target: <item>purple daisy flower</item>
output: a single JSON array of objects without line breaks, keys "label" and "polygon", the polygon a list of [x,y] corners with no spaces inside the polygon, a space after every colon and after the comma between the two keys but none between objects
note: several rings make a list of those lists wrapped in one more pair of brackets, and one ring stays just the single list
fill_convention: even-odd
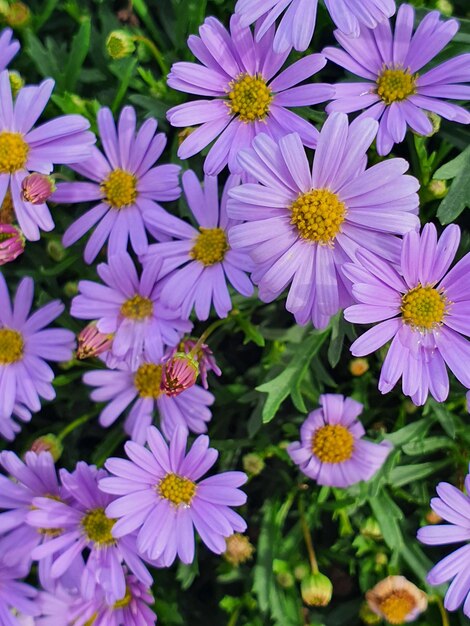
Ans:
[{"label": "purple daisy flower", "polygon": [[302,425],[300,431],[301,441],[290,444],[287,449],[290,456],[304,474],[322,485],[345,488],[356,483],[369,480],[381,468],[392,448],[388,440],[378,444],[364,440],[365,431],[361,423],[357,418],[362,413],[363,405],[351,398],[336,394],[325,394],[320,396],[320,408],[310,413]]},{"label": "purple daisy flower", "polygon": [[148,427],[152,424],[155,410],[159,413],[161,429],[167,438],[171,438],[177,425],[196,433],[206,432],[208,423],[212,416],[209,407],[214,401],[214,396],[198,385],[194,385],[173,397],[166,396],[162,388],[162,372],[165,358],[155,362],[145,361],[133,370],[127,363],[119,363],[116,369],[96,370],[85,373],[83,379],[84,383],[97,388],[91,394],[91,399],[95,402],[108,402],[107,406],[100,412],[99,421],[103,427],[108,427],[132,404],[124,425],[125,430],[134,441],[144,444]]},{"label": "purple daisy flower", "polygon": [[380,25],[374,30],[363,28],[358,39],[349,38],[339,31],[335,31],[335,37],[344,50],[328,47],[323,51],[327,58],[367,81],[336,84],[335,100],[326,107],[328,113],[335,111],[350,112],[366,109],[359,117],[371,117],[381,121],[377,139],[377,148],[380,155],[388,155],[394,144],[402,142],[408,126],[414,131],[422,135],[429,135],[433,129],[431,121],[426,112],[430,111],[450,120],[465,124],[470,123],[470,113],[461,107],[445,101],[449,99],[469,100],[470,87],[459,84],[470,80],[470,54],[463,54],[447,61],[422,74],[417,73],[442,50],[455,35],[459,27],[457,20],[440,21],[440,12],[434,11],[426,15],[413,35],[415,11],[410,5],[402,4],[398,10],[394,34],[389,22]]},{"label": "purple daisy flower", "polygon": [[20,44],[17,40],[13,39],[13,32],[10,28],[6,28],[1,31],[0,36],[0,71],[3,71],[8,66],[10,62],[20,49]]},{"label": "purple daisy flower", "polygon": [[12,421],[12,414],[27,422],[31,417],[31,412],[38,412],[41,407],[40,397],[51,401],[56,395],[52,383],[55,374],[45,361],[69,361],[72,357],[75,338],[71,331],[63,329],[44,329],[47,325],[60,315],[65,308],[60,301],[52,301],[38,310],[28,318],[33,301],[34,283],[30,277],[23,278],[17,289],[13,307],[12,308],[5,278],[0,274],[0,434],[11,441],[20,428]]},{"label": "purple daisy flower", "polygon": [[[299,51],[305,51],[309,46],[313,36],[318,5],[318,0],[238,0],[235,9],[236,13],[240,15],[242,25],[247,26],[259,19],[260,22],[257,35],[259,39],[274,24],[279,16],[285,11],[278,28],[274,40],[274,49],[278,52],[288,51],[293,47]],[[325,0],[325,4],[334,22],[343,33],[357,37],[360,32],[361,25],[374,28],[396,12],[395,0]]]},{"label": "purple daisy flower", "polygon": [[278,54],[273,51],[274,26],[270,28],[258,42],[254,41],[250,28],[241,26],[238,16],[232,16],[230,24],[230,34],[216,18],[207,18],[199,31],[200,37],[192,35],[188,40],[188,45],[193,54],[202,64],[182,62],[174,64],[168,78],[168,86],[186,93],[211,97],[211,100],[197,100],[177,106],[169,110],[167,116],[172,125],[178,127],[202,125],[185,139],[179,148],[178,155],[181,159],[186,159],[199,152],[218,137],[204,162],[204,171],[211,176],[217,174],[228,164],[232,173],[239,173],[240,168],[236,158],[239,150],[250,146],[254,137],[261,132],[267,133],[274,138],[278,138],[290,132],[298,132],[304,144],[311,147],[316,145],[318,132],[312,124],[291,111],[291,107],[309,106],[330,100],[334,95],[334,87],[321,83],[296,86],[324,67],[326,60],[321,54],[310,55],[298,61],[275,77],[287,58],[288,51]]},{"label": "purple daisy flower", "polygon": [[79,281],[79,294],[72,300],[71,315],[80,319],[97,320],[97,327],[100,332],[106,334],[114,334],[111,349],[112,354],[119,360],[128,360],[132,368],[137,368],[142,359],[158,360],[163,357],[165,346],[173,347],[178,343],[184,333],[192,329],[192,325],[189,321],[183,320],[181,315],[163,295],[157,282],[161,263],[145,263],[140,279],[131,257],[126,253],[109,257],[108,263],[99,264],[96,271],[106,285],[88,281]]},{"label": "purple daisy flower", "polygon": [[48,232],[55,227],[46,203],[32,203],[26,200],[22,191],[23,180],[33,171],[45,174],[51,174],[54,164],[67,164],[86,159],[91,153],[91,148],[95,141],[95,135],[88,131],[89,123],[82,115],[64,115],[49,121],[33,129],[34,125],[49,101],[55,82],[51,79],[43,81],[39,86],[29,86],[21,88],[13,102],[8,70],[0,73],[0,99],[2,103],[0,116],[0,206],[7,197],[14,209],[18,223],[26,238],[30,240],[38,240],[40,236],[39,228]]},{"label": "purple daisy flower", "polygon": [[19,620],[14,617],[12,610],[19,611],[25,615],[34,616],[38,614],[38,608],[35,599],[37,593],[34,588],[18,579],[24,578],[28,573],[28,569],[18,564],[12,566],[3,563],[3,553],[0,557],[0,626],[20,626]]},{"label": "purple daisy flower", "polygon": [[377,122],[370,119],[354,122],[349,126],[346,114],[334,114],[328,118],[322,129],[311,170],[299,136],[295,133],[284,137],[276,143],[266,135],[260,135],[254,140],[252,149],[240,152],[239,160],[245,170],[258,180],[259,184],[244,184],[231,190],[227,210],[232,219],[247,220],[244,224],[232,227],[229,236],[230,247],[248,251],[257,266],[251,277],[259,287],[259,297],[266,302],[274,301],[291,282],[285,308],[295,315],[297,323],[306,324],[311,319],[316,328],[325,327],[332,315],[352,301],[343,281],[341,268],[345,261],[355,258],[358,249],[364,248],[398,263],[401,240],[396,237],[418,227],[418,180],[404,174],[409,166],[404,159],[391,159],[367,169],[367,151],[377,132]]},{"label": "purple daisy flower", "polygon": [[402,376],[403,393],[411,397],[415,404],[424,405],[429,393],[439,402],[445,401],[450,390],[446,364],[465,387],[470,388],[470,343],[462,335],[470,336],[470,321],[469,317],[470,295],[468,276],[470,268],[470,253],[460,260],[451,271],[447,272],[455,256],[460,240],[460,228],[456,225],[447,226],[438,241],[436,227],[430,223],[425,225],[420,236],[417,232],[408,232],[403,241],[400,272],[374,255],[364,251],[357,253],[362,266],[349,264],[344,267],[344,272],[353,283],[353,295],[359,303],[348,308],[344,314],[347,320],[354,323],[378,323],[352,344],[351,351],[355,356],[363,356],[377,350],[391,340],[391,344],[382,367],[378,389],[383,393],[388,393]]},{"label": "purple daisy flower", "polygon": [[[45,497],[58,500],[62,498],[53,458],[50,453],[44,452],[37,454],[31,451],[26,453],[24,462],[12,451],[2,451],[0,455],[0,464],[10,476],[10,479],[0,474],[0,510],[0,533],[4,534],[3,549],[2,555],[5,562],[12,563],[22,562],[29,569],[31,562],[31,552],[34,548],[50,538],[57,535],[55,531],[35,528],[28,524],[27,516],[32,507],[32,502],[35,497]],[[48,578],[48,565],[45,561],[40,564],[39,575],[42,585]]]},{"label": "purple daisy flower", "polygon": [[449,524],[443,524],[427,526],[419,529],[417,536],[422,543],[430,545],[444,545],[461,542],[468,542],[444,558],[429,571],[427,581],[432,585],[439,585],[451,580],[453,580],[446,594],[444,603],[446,610],[455,611],[463,604],[463,610],[465,615],[470,618],[470,577],[468,564],[470,557],[470,507],[470,475],[466,475],[465,483],[466,495],[450,483],[440,482],[436,489],[438,496],[431,500],[431,508]]},{"label": "purple daisy flower", "polygon": [[84,254],[85,261],[91,264],[108,239],[109,255],[119,254],[126,251],[129,238],[132,248],[136,254],[146,253],[148,242],[146,229],[159,240],[159,232],[148,223],[147,215],[160,216],[164,224],[171,218],[157,202],[176,200],[181,192],[178,182],[180,167],[172,164],[161,165],[153,167],[165,148],[166,138],[163,133],[156,134],[158,122],[153,118],[146,120],[136,135],[136,115],[133,107],[127,106],[121,111],[117,131],[110,108],[99,109],[97,121],[105,156],[95,147],[86,163],[74,163],[71,168],[92,182],[71,182],[59,184],[51,199],[58,203],[99,202],[94,207],[79,218],[66,230],[63,239],[64,246],[70,246],[97,225],[87,243]]},{"label": "purple daisy flower", "polygon": [[187,429],[177,427],[168,446],[156,427],[149,427],[147,434],[148,449],[134,442],[126,442],[125,449],[130,461],[116,458],[108,459],[105,467],[116,476],[100,480],[100,489],[119,496],[107,509],[107,515],[118,518],[112,533],[118,538],[138,530],[137,545],[140,552],[145,553],[152,559],[160,559],[165,566],[171,566],[177,555],[183,563],[193,563],[195,547],[194,526],[207,547],[219,555],[226,550],[225,538],[236,532],[244,532],[247,523],[229,507],[244,505],[247,496],[237,488],[246,483],[247,477],[243,472],[227,472],[199,480],[216,462],[219,452],[209,447],[209,438],[204,435],[198,436],[186,455],[187,439]]},{"label": "purple daisy flower", "polygon": [[39,594],[38,601],[41,611],[41,617],[36,619],[36,626],[150,626],[156,623],[157,618],[154,612],[148,606],[155,601],[149,589],[142,584],[134,575],[126,574],[126,593],[123,599],[109,605],[99,592],[92,599],[85,599],[78,593],[59,587],[52,593],[44,592]]},{"label": "purple daisy flower", "polygon": [[131,535],[116,540],[112,533],[114,521],[106,515],[105,509],[113,501],[112,497],[100,491],[98,481],[108,475],[106,471],[100,470],[79,461],[74,472],[70,473],[63,469],[59,472],[66,499],[62,501],[41,497],[34,498],[33,503],[34,509],[29,512],[27,522],[38,528],[60,529],[60,535],[36,547],[32,552],[32,558],[38,560],[54,555],[54,559],[50,570],[52,578],[59,578],[74,565],[75,559],[87,549],[89,550],[86,565],[82,575],[81,592],[88,599],[92,597],[97,587],[102,588],[109,602],[121,601],[126,595],[126,584],[123,563],[148,587],[152,585],[152,578],[136,551],[135,538]]},{"label": "purple daisy flower", "polygon": [[163,231],[176,239],[170,242],[153,244],[144,259],[147,263],[152,259],[163,260],[161,276],[167,275],[163,282],[161,298],[169,307],[180,310],[183,318],[189,318],[193,307],[199,320],[206,320],[209,316],[212,303],[219,318],[225,318],[232,307],[227,281],[241,294],[248,297],[253,294],[253,286],[245,271],[253,270],[253,263],[247,254],[230,250],[227,239],[227,231],[238,222],[229,219],[226,210],[227,199],[229,190],[240,183],[239,176],[230,176],[224,188],[219,208],[217,177],[205,176],[202,189],[194,171],[189,170],[184,173],[182,180],[187,203],[198,225],[197,229],[180,219],[171,229]]}]

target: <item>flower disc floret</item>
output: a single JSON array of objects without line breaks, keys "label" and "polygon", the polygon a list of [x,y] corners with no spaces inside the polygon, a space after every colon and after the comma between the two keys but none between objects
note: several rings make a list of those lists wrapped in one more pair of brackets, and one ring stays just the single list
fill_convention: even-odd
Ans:
[{"label": "flower disc floret", "polygon": [[416,83],[418,76],[417,74],[411,74],[408,69],[400,68],[385,68],[377,78],[377,93],[386,105],[392,104],[393,102],[406,100],[408,97],[417,93]]},{"label": "flower disc floret", "polygon": [[314,434],[312,442],[312,450],[314,454],[321,462],[328,463],[341,463],[351,458],[354,450],[354,438],[346,426],[338,424],[334,425],[326,425],[319,428]]},{"label": "flower disc floret", "polygon": [[385,598],[380,602],[380,610],[388,622],[391,624],[399,625],[404,623],[408,615],[412,612],[416,605],[415,600],[412,595],[405,590],[401,589],[393,591]]},{"label": "flower disc floret", "polygon": [[240,120],[247,123],[264,120],[269,112],[270,104],[273,98],[272,92],[267,85],[265,80],[258,74],[253,76],[242,72],[237,79],[229,83],[231,90],[228,95],[230,114],[238,116]]},{"label": "flower disc floret", "polygon": [[112,530],[115,523],[115,520],[108,518],[105,513],[104,508],[98,508],[90,510],[86,513],[81,522],[84,531],[88,539],[99,546],[109,546],[115,544],[115,540],[112,534]]},{"label": "flower disc floret", "polygon": [[402,298],[401,310],[404,322],[415,330],[428,331],[436,327],[442,323],[447,309],[448,302],[444,295],[431,286],[423,286],[420,284],[406,293]]},{"label": "flower disc floret", "polygon": [[24,168],[28,159],[29,147],[24,139],[22,133],[3,131],[0,134],[0,173],[13,173]]},{"label": "flower disc floret", "polygon": [[24,342],[22,334],[15,330],[3,328],[5,329],[0,329],[0,365],[8,365],[19,361],[23,357],[24,349]]},{"label": "flower disc floret", "polygon": [[138,320],[142,320],[152,316],[153,314],[153,301],[137,294],[131,298],[130,298],[123,303],[120,311],[123,316],[129,319]]},{"label": "flower disc floret", "polygon": [[336,194],[327,189],[314,189],[306,193],[300,195],[291,206],[291,223],[295,225],[301,238],[315,242],[319,244],[330,244],[335,238],[339,232],[346,216],[346,206],[340,200]]},{"label": "flower disc floret", "polygon": [[162,374],[162,366],[152,363],[145,363],[140,366],[137,371],[134,378],[134,383],[140,396],[140,397],[158,399],[163,392],[161,388]]},{"label": "flower disc floret", "polygon": [[137,197],[137,178],[132,174],[122,169],[118,168],[111,172],[101,184],[100,188],[105,197],[105,201],[114,209],[120,209],[134,204]]},{"label": "flower disc floret", "polygon": [[189,507],[196,492],[196,484],[192,481],[186,478],[180,476],[174,473],[169,473],[160,481],[157,487],[157,491],[160,496],[168,500],[173,504],[177,506],[182,504]]},{"label": "flower disc floret", "polygon": [[129,606],[133,599],[131,591],[127,586],[125,595],[122,599],[115,602],[113,606],[113,610],[116,610],[125,608]]},{"label": "flower disc floret", "polygon": [[204,228],[200,227],[200,232],[193,247],[190,252],[190,257],[207,267],[223,261],[229,248],[226,235],[224,230],[220,228]]}]

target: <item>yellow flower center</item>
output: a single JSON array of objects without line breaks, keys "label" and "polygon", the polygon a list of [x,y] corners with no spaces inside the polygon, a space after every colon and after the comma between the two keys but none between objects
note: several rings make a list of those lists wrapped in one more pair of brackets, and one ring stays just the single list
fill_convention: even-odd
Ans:
[{"label": "yellow flower center", "polygon": [[124,597],[120,600],[116,601],[112,608],[115,610],[125,608],[131,603],[132,599],[132,595],[129,589],[130,588],[126,588],[126,593]]},{"label": "yellow flower center", "polygon": [[137,197],[137,179],[133,174],[121,169],[114,169],[101,184],[100,188],[105,197],[105,201],[114,209],[120,209],[132,205],[135,201]]},{"label": "yellow flower center", "polygon": [[227,241],[226,235],[223,229],[219,228],[206,229],[201,227],[200,232],[193,247],[190,252],[190,257],[200,262],[205,266],[210,266],[223,261],[229,248]]},{"label": "yellow flower center", "polygon": [[408,70],[401,68],[385,68],[378,77],[377,82],[377,93],[385,104],[389,105],[396,101],[401,101],[405,100],[410,96],[416,94],[417,90],[416,85],[418,74],[411,74]]},{"label": "yellow flower center", "polygon": [[116,521],[107,517],[103,508],[97,508],[91,510],[86,513],[81,522],[84,531],[89,541],[91,541],[99,546],[109,546],[115,544],[115,540],[112,535],[112,529]]},{"label": "yellow flower center", "polygon": [[164,479],[161,480],[157,487],[157,491],[159,495],[177,506],[181,504],[189,507],[196,491],[196,485],[193,481],[172,473],[166,475]]},{"label": "yellow flower center", "polygon": [[162,369],[161,365],[150,363],[145,363],[140,366],[137,371],[134,378],[134,384],[141,398],[150,398],[157,399],[163,393],[161,389]]},{"label": "yellow flower center", "polygon": [[296,226],[300,237],[321,244],[331,244],[339,232],[346,215],[346,207],[344,203],[340,201],[336,194],[326,189],[314,189],[306,193],[301,194],[291,206],[291,223]]},{"label": "yellow flower center", "polygon": [[248,74],[241,74],[237,79],[229,83],[231,90],[228,95],[229,99],[228,105],[230,110],[230,115],[238,115],[240,120],[244,122],[251,122],[264,120],[269,112],[270,104],[273,98],[272,93],[265,81],[259,74],[252,76]]},{"label": "yellow flower center", "polygon": [[391,624],[397,625],[405,623],[407,617],[415,607],[416,603],[413,597],[406,590],[394,590],[387,597],[380,602],[380,610],[387,621]]},{"label": "yellow flower center", "polygon": [[24,168],[28,158],[29,150],[29,145],[25,142],[22,133],[3,131],[0,134],[0,173],[13,173]]},{"label": "yellow flower center", "polygon": [[0,365],[8,365],[19,361],[23,357],[24,349],[24,343],[22,335],[18,331],[4,328],[0,330]]},{"label": "yellow flower center", "polygon": [[313,436],[312,443],[312,452],[319,460],[325,463],[332,463],[334,464],[343,462],[351,458],[354,450],[354,437],[345,426],[338,424],[336,425],[325,425],[316,430]]},{"label": "yellow flower center", "polygon": [[411,326],[413,330],[425,331],[433,329],[442,323],[448,308],[449,302],[438,290],[430,286],[419,285],[407,292],[402,298],[401,310],[403,319],[405,323]]},{"label": "yellow flower center", "polygon": [[120,311],[123,316],[130,319],[138,320],[142,320],[153,315],[153,302],[149,299],[139,295],[135,295],[123,303]]}]

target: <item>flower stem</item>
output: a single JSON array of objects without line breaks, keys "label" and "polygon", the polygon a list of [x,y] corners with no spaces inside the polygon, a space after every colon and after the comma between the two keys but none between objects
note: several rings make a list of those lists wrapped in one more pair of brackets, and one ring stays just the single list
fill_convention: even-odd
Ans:
[{"label": "flower stem", "polygon": [[148,38],[144,36],[140,35],[133,36],[133,40],[144,43],[149,49],[153,55],[157,63],[160,68],[162,75],[165,76],[169,73],[169,68],[162,54],[158,49],[156,45]]},{"label": "flower stem", "polygon": [[94,413],[90,413],[82,416],[76,419],[72,422],[63,428],[57,436],[58,440],[61,442],[72,432],[78,427],[93,418],[95,414]]},{"label": "flower stem", "polygon": [[190,354],[194,357],[210,335],[220,326],[221,326],[227,322],[229,318],[225,318],[216,321],[209,326],[202,334],[191,351],[190,350]]},{"label": "flower stem", "polygon": [[305,510],[303,497],[299,497],[299,511],[302,530],[309,558],[311,568],[313,574],[318,574],[319,570],[317,561],[314,549],[310,532],[305,515]]},{"label": "flower stem", "polygon": [[442,626],[450,626],[450,624],[447,612],[440,597],[436,595],[429,597],[429,601],[434,603],[437,604],[439,610],[441,615]]}]

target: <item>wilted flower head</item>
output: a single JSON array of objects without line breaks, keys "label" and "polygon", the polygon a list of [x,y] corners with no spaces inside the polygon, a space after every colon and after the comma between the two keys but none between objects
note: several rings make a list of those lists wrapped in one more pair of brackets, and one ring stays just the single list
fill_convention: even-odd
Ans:
[{"label": "wilted flower head", "polygon": [[388,393],[402,377],[403,393],[411,397],[416,406],[424,404],[429,392],[440,403],[448,397],[449,383],[446,364],[466,388],[470,388],[470,343],[465,337],[470,335],[468,275],[470,267],[470,254],[466,255],[448,272],[460,243],[460,228],[456,225],[447,226],[438,240],[436,228],[431,222],[423,227],[421,234],[415,231],[405,234],[399,269],[364,250],[357,253],[360,264],[345,264],[343,271],[351,281],[353,295],[359,303],[346,309],[343,316],[352,323],[377,323],[352,344],[351,351],[354,356],[364,356],[380,348],[392,340],[382,367],[378,389],[383,393]]},{"label": "wilted flower head", "polygon": [[137,530],[137,548],[151,559],[158,559],[166,566],[171,566],[177,555],[185,564],[193,563],[195,551],[194,527],[208,548],[218,554],[224,553],[226,546],[225,539],[236,531],[243,532],[246,528],[246,523],[231,507],[243,505],[246,501],[246,495],[238,488],[246,482],[247,478],[243,472],[230,471],[199,480],[214,464],[218,456],[217,450],[210,448],[208,436],[200,435],[186,453],[188,433],[186,429],[178,427],[173,434],[169,446],[155,427],[150,427],[147,432],[147,448],[134,442],[126,442],[125,449],[130,460],[108,459],[105,467],[116,476],[100,480],[100,489],[120,497],[106,509],[108,516],[119,518],[113,529],[114,537],[120,537]]},{"label": "wilted flower head", "polygon": [[110,350],[112,345],[114,335],[111,333],[101,333],[98,329],[96,321],[94,321],[89,324],[78,334],[77,339],[78,346],[76,353],[76,357],[81,360],[98,356]]},{"label": "wilted flower head", "polygon": [[365,431],[358,418],[364,406],[353,399],[337,394],[324,394],[319,397],[321,407],[310,413],[300,429],[301,441],[290,444],[287,450],[290,456],[304,474],[316,481],[318,484],[344,488],[363,480],[369,480],[382,466],[391,450],[391,444],[386,441],[378,444],[363,440]]},{"label": "wilted flower head", "polygon": [[134,38],[131,34],[124,30],[113,30],[108,36],[106,40],[106,50],[112,59],[116,60],[125,58],[132,54],[135,50]]},{"label": "wilted flower head", "polygon": [[390,576],[376,584],[373,588],[366,593],[366,598],[368,605],[372,611],[384,619],[387,623],[397,625],[416,620],[427,608],[427,595],[403,576]]},{"label": "wilted flower head", "polygon": [[226,549],[223,555],[225,559],[232,565],[236,567],[239,565],[248,561],[252,558],[254,551],[254,547],[247,536],[239,533],[235,533],[227,538],[226,539]]},{"label": "wilted flower head", "polygon": [[18,256],[24,252],[25,246],[25,238],[18,228],[9,224],[0,224],[0,265],[6,264],[15,260]]},{"label": "wilted flower head", "polygon": [[330,60],[362,78],[361,82],[337,83],[334,101],[327,106],[327,112],[341,111],[348,113],[366,109],[360,117],[371,117],[381,121],[377,137],[377,150],[380,155],[388,155],[395,144],[403,141],[408,126],[418,134],[429,135],[433,133],[433,124],[428,113],[433,112],[447,119],[465,124],[470,123],[470,113],[463,107],[447,102],[447,99],[468,100],[468,86],[461,84],[470,81],[470,54],[462,54],[422,73],[422,69],[449,43],[459,29],[458,20],[441,21],[439,11],[428,12],[413,35],[415,9],[408,4],[402,4],[398,10],[394,33],[389,23],[380,24],[373,31],[363,26],[357,39],[348,37],[338,30],[334,35],[344,50],[328,47],[323,52]]},{"label": "wilted flower head", "polygon": [[54,179],[50,176],[36,172],[34,172],[24,178],[22,184],[22,199],[34,205],[42,204],[48,200],[56,188]]}]

